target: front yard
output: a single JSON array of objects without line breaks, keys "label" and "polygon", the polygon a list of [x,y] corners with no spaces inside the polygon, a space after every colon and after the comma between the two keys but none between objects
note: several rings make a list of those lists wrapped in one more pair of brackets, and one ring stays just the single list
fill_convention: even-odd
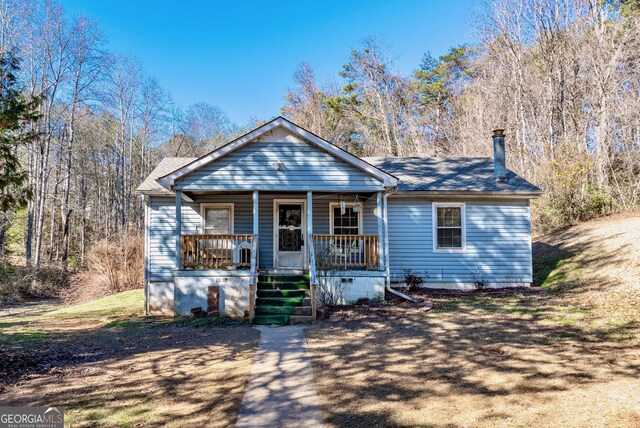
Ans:
[{"label": "front yard", "polygon": [[551,426],[640,427],[640,333],[637,323],[608,330],[592,330],[576,324],[573,313],[549,304],[545,296],[526,295],[484,298],[438,299],[434,311],[427,312],[396,306],[351,309],[339,312],[331,320],[306,330],[325,421],[334,426]]},{"label": "front yard", "polygon": [[640,215],[630,215],[595,220],[534,242],[534,277],[544,293],[503,296],[434,298],[434,311],[424,313],[408,304],[342,310],[330,319],[306,331],[325,421],[333,426],[435,426],[640,427]]},{"label": "front yard", "polygon": [[0,311],[0,402],[4,406],[58,405],[65,407],[67,426],[230,426],[235,422],[258,343],[259,333],[245,325],[213,325],[208,319],[184,322],[141,317],[142,292],[136,290],[74,307],[62,307],[56,303],[26,305]]},{"label": "front yard", "polygon": [[[608,219],[582,225],[534,243],[535,278],[544,291],[540,293],[484,296],[472,293],[461,297],[433,297],[434,309],[428,312],[403,301],[368,307],[344,308],[305,330],[325,423],[330,426],[415,426],[456,427],[461,426],[640,427],[640,216],[629,219]],[[259,341],[259,332],[236,320],[176,320],[140,316],[142,291],[133,291],[66,308],[57,302],[28,304],[0,310],[0,402],[3,406],[64,405],[69,426],[229,426],[235,423]]]}]

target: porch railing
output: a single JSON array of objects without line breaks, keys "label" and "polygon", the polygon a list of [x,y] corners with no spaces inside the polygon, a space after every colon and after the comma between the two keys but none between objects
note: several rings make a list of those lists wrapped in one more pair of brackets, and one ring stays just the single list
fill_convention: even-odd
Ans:
[{"label": "porch railing", "polygon": [[258,250],[258,236],[256,235],[253,240],[252,245],[250,265],[249,286],[249,321],[252,325],[255,317],[255,311],[257,296],[258,269],[259,265]]},{"label": "porch railing", "polygon": [[310,285],[310,292],[312,316],[312,320],[316,320],[317,316],[317,289],[318,283],[316,265],[317,261],[314,242],[312,238],[309,247],[309,263]]},{"label": "porch railing", "polygon": [[181,235],[181,267],[186,270],[191,269],[216,269],[247,268],[251,268],[251,261],[254,236],[251,234],[221,234],[217,235]]},{"label": "porch railing", "polygon": [[324,234],[313,234],[313,243],[316,254],[316,265],[323,267],[345,269],[349,268],[372,269],[379,269],[379,252],[378,235],[346,235]]}]

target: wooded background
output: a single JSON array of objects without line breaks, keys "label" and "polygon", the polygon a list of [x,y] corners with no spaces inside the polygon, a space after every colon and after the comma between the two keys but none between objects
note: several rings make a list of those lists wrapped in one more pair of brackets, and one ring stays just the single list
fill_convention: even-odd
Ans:
[{"label": "wooded background", "polygon": [[[428,51],[410,76],[397,72],[390,52],[379,37],[366,38],[331,82],[318,82],[309,64],[301,64],[281,112],[305,128],[358,155],[395,156],[492,156],[491,129],[507,129],[507,166],[544,189],[544,195],[533,207],[534,230],[541,231],[562,227],[598,215],[640,205],[640,2],[587,0],[495,0],[481,4],[475,16],[477,43],[453,48],[447,54],[435,59]],[[105,239],[117,242],[143,229],[143,207],[134,190],[163,156],[201,156],[261,121],[242,125],[232,123],[221,108],[205,103],[179,107],[137,59],[107,51],[103,33],[88,16],[70,16],[54,1],[0,0],[0,55],[20,58],[19,80],[23,98],[37,101],[37,120],[23,121],[22,131],[34,137],[12,147],[28,176],[24,186],[33,195],[25,206],[17,206],[0,213],[0,251],[36,271],[44,265],[81,267],[91,244]]]}]

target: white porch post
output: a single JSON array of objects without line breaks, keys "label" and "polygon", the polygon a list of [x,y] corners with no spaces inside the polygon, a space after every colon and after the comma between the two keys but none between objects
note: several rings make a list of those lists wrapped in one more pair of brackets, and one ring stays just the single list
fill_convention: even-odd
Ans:
[{"label": "white porch post", "polygon": [[257,191],[253,191],[253,198],[252,196],[253,204],[253,234],[254,236],[258,236],[259,232],[259,192]]},{"label": "white porch post", "polygon": [[383,237],[384,239],[383,230],[383,213],[382,196],[382,192],[378,192],[376,199],[377,225],[378,243],[379,265],[380,270],[383,270],[385,266],[385,259]]},{"label": "white porch post", "polygon": [[175,191],[175,208],[176,210],[175,215],[176,219],[175,230],[175,259],[176,269],[179,270],[181,269],[181,221],[182,223],[181,215],[182,193],[179,191]]},{"label": "white porch post", "polygon": [[307,234],[306,238],[307,244],[307,258],[309,264],[311,262],[310,257],[310,249],[312,244],[313,226],[313,208],[312,191],[307,191],[307,202],[306,206],[307,214]]}]

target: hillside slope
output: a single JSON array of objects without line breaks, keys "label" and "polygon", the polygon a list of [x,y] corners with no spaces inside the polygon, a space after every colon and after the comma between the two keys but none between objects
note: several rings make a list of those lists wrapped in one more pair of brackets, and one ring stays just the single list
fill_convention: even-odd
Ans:
[{"label": "hillside slope", "polygon": [[640,322],[640,213],[634,212],[590,221],[553,234],[539,237],[533,241],[534,267],[534,279],[536,284],[548,288],[551,294],[560,294],[567,304],[575,305],[589,312],[594,318],[598,318],[604,323],[622,324]]}]

